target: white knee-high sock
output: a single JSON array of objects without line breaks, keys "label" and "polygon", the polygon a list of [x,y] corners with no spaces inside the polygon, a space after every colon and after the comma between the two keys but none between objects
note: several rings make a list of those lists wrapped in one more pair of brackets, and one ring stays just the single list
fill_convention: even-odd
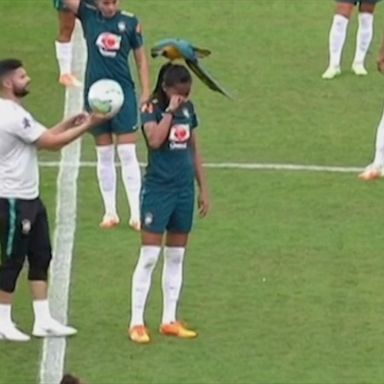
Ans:
[{"label": "white knee-high sock", "polygon": [[375,167],[384,167],[384,112],[383,110],[383,114],[377,129],[376,135],[375,148],[375,155],[373,163]]},{"label": "white knee-high sock", "polygon": [[179,299],[183,278],[183,262],[185,251],[185,247],[165,247],[164,252],[164,261],[162,277],[163,301],[163,306],[162,325],[176,321],[177,304]]},{"label": "white knee-high sock", "polygon": [[115,158],[115,154],[114,145],[109,145],[105,146],[96,146],[97,158],[97,174],[99,185],[100,190],[104,203],[105,213],[111,215],[116,215],[116,177]]},{"label": "white knee-high sock", "polygon": [[358,19],[359,21],[359,26],[357,34],[356,46],[356,50],[354,59],[354,63],[363,64],[371,42],[373,35],[373,14],[369,13],[359,13]]},{"label": "white knee-high sock", "polygon": [[60,71],[60,75],[66,74],[70,74],[71,73],[72,51],[72,44],[71,42],[63,43],[56,41],[55,44],[56,56],[59,66]]},{"label": "white knee-high sock", "polygon": [[341,15],[337,14],[334,16],[329,36],[329,50],[330,60],[329,65],[335,67],[340,66],[341,58],[342,51],[344,46],[346,36],[347,28],[349,20],[345,17]]},{"label": "white knee-high sock", "polygon": [[139,259],[133,274],[131,296],[131,316],[130,327],[144,324],[144,312],[149,291],[151,284],[152,273],[158,260],[161,248],[158,246],[141,246]]},{"label": "white knee-high sock", "polygon": [[372,13],[359,13],[359,29],[357,30],[356,47],[355,57],[352,62],[359,64],[363,64],[373,37],[373,17]]},{"label": "white knee-high sock", "polygon": [[131,215],[131,220],[139,222],[140,218],[139,199],[141,184],[141,176],[140,169],[136,154],[136,144],[118,144],[117,149],[122,168],[122,175],[123,181],[128,199]]}]

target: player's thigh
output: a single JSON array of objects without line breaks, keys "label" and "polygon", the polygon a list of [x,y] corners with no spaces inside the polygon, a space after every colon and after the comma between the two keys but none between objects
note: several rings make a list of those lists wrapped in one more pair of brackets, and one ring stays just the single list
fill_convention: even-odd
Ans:
[{"label": "player's thigh", "polygon": [[143,231],[158,234],[163,234],[166,229],[177,202],[177,194],[163,187],[161,188],[154,186],[149,186],[144,183],[144,184],[141,190],[140,199],[141,225]]},{"label": "player's thigh", "polygon": [[177,202],[174,210],[171,215],[169,222],[167,226],[167,232],[170,233],[188,234],[192,230],[194,208],[195,200],[195,195],[193,186],[187,188],[183,188],[178,194],[177,198]]},{"label": "player's thigh", "polygon": [[50,237],[50,233],[47,213],[46,209],[44,205],[40,199],[38,199],[38,204],[36,217],[30,232],[30,239],[28,245],[28,252],[27,254],[30,266],[43,264],[48,265],[51,259],[52,255],[52,251]]},{"label": "player's thigh", "polygon": [[32,202],[23,201],[15,199],[0,199],[0,232],[1,254],[1,261],[3,265],[10,262],[20,265],[23,264],[28,248],[30,237],[30,232],[35,216],[34,206]]},{"label": "player's thigh", "polygon": [[358,3],[357,2],[356,0],[335,0],[336,2],[336,8],[335,13],[343,16],[349,19],[351,17],[353,10],[354,6]]},{"label": "player's thigh", "polygon": [[380,0],[361,0],[359,6],[359,11],[363,13],[374,13],[376,5]]},{"label": "player's thigh", "polygon": [[112,132],[116,135],[123,135],[136,133],[138,128],[138,114],[137,103],[135,94],[133,90],[126,90],[124,93],[124,102],[122,108],[116,116],[112,118],[111,122]]}]

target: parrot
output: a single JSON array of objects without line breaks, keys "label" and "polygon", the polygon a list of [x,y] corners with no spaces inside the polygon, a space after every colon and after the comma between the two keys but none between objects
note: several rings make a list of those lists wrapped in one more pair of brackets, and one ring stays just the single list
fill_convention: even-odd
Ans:
[{"label": "parrot", "polygon": [[205,58],[211,54],[211,50],[196,47],[189,42],[185,40],[177,38],[172,38],[168,39],[164,39],[158,42],[155,46],[151,48],[151,57],[154,58],[162,56],[172,61],[177,60],[184,60],[188,67],[195,73],[198,78],[212,90],[220,93],[231,99],[231,97],[227,91],[222,88],[219,84],[200,64],[198,59]]}]

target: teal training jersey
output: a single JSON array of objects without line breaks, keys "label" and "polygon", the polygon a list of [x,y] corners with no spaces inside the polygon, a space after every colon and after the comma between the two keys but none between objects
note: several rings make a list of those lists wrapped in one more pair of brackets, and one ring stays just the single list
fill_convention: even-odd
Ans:
[{"label": "teal training jersey", "polygon": [[141,31],[141,27],[137,19],[134,15],[122,11],[118,11],[113,18],[105,18],[97,8],[82,2],[81,1],[77,15],[80,20],[82,25],[87,46],[88,56],[85,79],[85,91],[89,88],[92,83],[103,78],[107,78],[115,80],[121,84],[123,88],[128,87],[134,88],[134,84],[132,78],[128,65],[128,57],[131,50],[137,49],[143,45],[143,41]]},{"label": "teal training jersey", "polygon": [[[193,187],[195,174],[194,167],[194,161],[191,143],[191,138],[192,130],[196,128],[198,124],[194,108],[192,102],[188,101],[177,112],[173,118],[171,126],[167,140],[163,143],[159,149],[153,149],[148,146],[148,163],[145,176],[145,184],[150,185],[166,186],[168,188]],[[154,122],[158,123],[162,120],[164,112],[155,99],[151,104],[147,105],[141,113],[141,120],[143,125],[149,122]],[[145,131],[143,130],[145,139]]]}]

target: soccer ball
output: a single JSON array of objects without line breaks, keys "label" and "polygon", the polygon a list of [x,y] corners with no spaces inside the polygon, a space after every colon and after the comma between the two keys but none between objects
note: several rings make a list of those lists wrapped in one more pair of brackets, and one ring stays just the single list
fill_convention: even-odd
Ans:
[{"label": "soccer ball", "polygon": [[103,114],[109,114],[114,115],[118,113],[122,106],[124,102],[124,94],[122,88],[120,84],[113,80],[107,79],[101,79],[91,85],[88,95],[88,102],[90,107],[93,112]]}]

